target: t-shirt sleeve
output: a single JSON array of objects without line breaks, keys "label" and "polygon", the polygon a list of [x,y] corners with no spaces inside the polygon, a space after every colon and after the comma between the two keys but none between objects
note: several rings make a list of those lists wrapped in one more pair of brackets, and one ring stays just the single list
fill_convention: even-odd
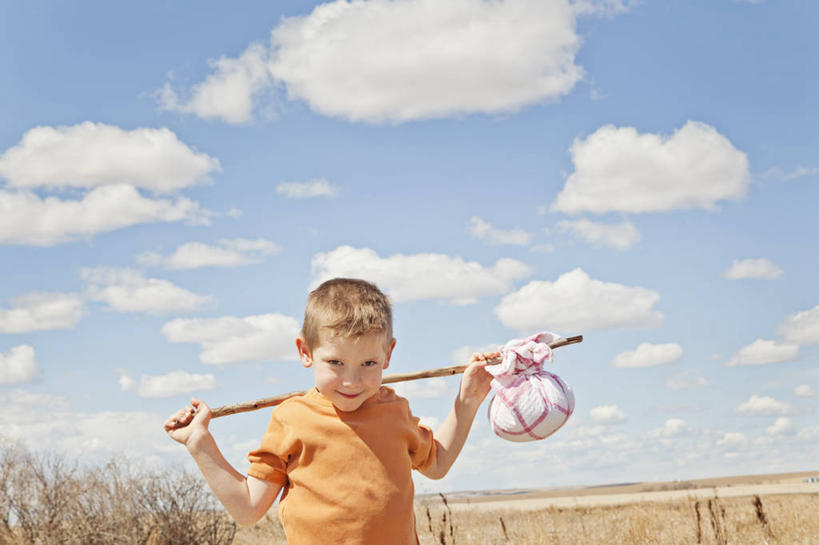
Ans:
[{"label": "t-shirt sleeve", "polygon": [[409,452],[413,469],[423,470],[430,466],[435,462],[437,455],[437,444],[434,438],[432,430],[427,426],[420,424],[420,419],[412,415],[407,404],[407,410],[409,418],[410,430]]},{"label": "t-shirt sleeve", "polygon": [[282,407],[280,407],[274,411],[266,431],[262,439],[260,447],[252,451],[248,455],[249,464],[248,475],[263,480],[283,485],[287,482],[287,465],[298,453],[298,442],[278,414]]}]

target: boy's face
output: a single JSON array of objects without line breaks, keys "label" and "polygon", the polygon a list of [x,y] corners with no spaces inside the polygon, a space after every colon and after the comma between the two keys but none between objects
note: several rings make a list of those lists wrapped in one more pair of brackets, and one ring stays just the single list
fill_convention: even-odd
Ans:
[{"label": "boy's face", "polygon": [[313,367],[317,389],[326,398],[330,400],[337,409],[348,412],[357,410],[363,402],[377,393],[381,385],[382,371],[387,368],[395,342],[394,338],[389,344],[382,332],[372,332],[356,337],[331,336],[322,334],[316,347],[311,349],[301,338],[297,339],[297,345],[304,367]]}]

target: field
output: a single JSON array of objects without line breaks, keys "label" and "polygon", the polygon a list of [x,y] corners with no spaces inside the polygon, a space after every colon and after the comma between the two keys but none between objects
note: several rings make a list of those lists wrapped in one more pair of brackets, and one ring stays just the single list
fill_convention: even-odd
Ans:
[{"label": "field", "polygon": [[[737,477],[683,482],[645,483],[552,490],[504,490],[417,497],[415,518],[422,545],[507,544],[604,545],[612,544],[819,545],[819,482],[802,482],[808,476],[819,476],[819,472]],[[113,460],[103,467],[83,466],[54,455],[36,455],[18,446],[0,445],[0,545],[283,545],[286,541],[274,507],[258,525],[240,529],[224,512],[198,473],[141,471],[124,460]]]},{"label": "field", "polygon": [[[617,543],[639,545],[711,545],[819,545],[819,483],[802,483],[803,477],[819,475],[819,472],[806,473],[732,477],[694,481],[655,483],[636,483],[627,485],[539,491],[500,491],[419,497],[416,503],[417,526],[421,545],[477,544],[564,545],[599,545]],[[284,544],[284,537],[273,510],[265,520],[253,528],[238,530],[234,544],[241,545]]]}]

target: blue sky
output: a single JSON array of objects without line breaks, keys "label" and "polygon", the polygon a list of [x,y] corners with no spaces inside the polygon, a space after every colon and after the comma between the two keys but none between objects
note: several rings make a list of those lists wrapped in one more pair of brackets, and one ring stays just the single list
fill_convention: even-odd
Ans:
[{"label": "blue sky", "polygon": [[[577,407],[567,426],[545,441],[514,445],[494,436],[482,410],[459,462],[442,482],[417,478],[419,491],[570,485],[816,469],[819,337],[815,203],[819,197],[817,7],[808,1],[737,1],[505,0],[416,1],[384,2],[246,2],[239,8],[218,2],[65,3],[37,1],[0,6],[0,270],[0,400],[6,408],[0,436],[95,461],[123,452],[148,465],[190,464],[183,450],[163,435],[161,421],[195,394],[214,406],[310,387],[312,374],[297,363],[294,339],[309,288],[334,275],[360,276],[377,282],[395,301],[397,347],[390,371],[403,372],[458,363],[471,352],[543,330],[586,337],[583,344],[557,350],[553,369],[575,390]],[[270,412],[262,411],[213,421],[215,438],[240,470],[263,432]],[[438,379],[405,385],[415,413],[433,425],[446,417],[458,379]]]}]

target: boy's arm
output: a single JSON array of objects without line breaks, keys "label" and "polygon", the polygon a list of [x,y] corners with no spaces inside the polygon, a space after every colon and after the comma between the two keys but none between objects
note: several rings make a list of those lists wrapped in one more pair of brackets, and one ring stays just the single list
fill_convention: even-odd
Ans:
[{"label": "boy's arm", "polygon": [[422,474],[432,479],[439,479],[445,476],[457,458],[467,438],[478,409],[490,390],[490,384],[492,377],[486,370],[487,360],[500,354],[495,353],[477,353],[472,355],[469,367],[465,370],[461,383],[458,395],[448,416],[436,431],[434,435],[437,449],[437,453],[434,463],[428,467],[420,470]]},{"label": "boy's arm", "polygon": [[211,415],[210,408],[203,402],[194,398],[192,402],[193,407],[188,407],[171,416],[164,424],[164,428],[173,439],[185,445],[188,451],[194,459],[214,494],[228,512],[240,525],[249,526],[261,519],[271,506],[281,490],[281,485],[241,474],[224,458],[208,428]]}]

